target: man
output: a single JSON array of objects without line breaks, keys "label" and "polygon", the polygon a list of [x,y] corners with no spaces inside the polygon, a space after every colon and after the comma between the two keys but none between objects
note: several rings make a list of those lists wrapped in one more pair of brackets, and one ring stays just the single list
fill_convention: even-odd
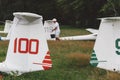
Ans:
[{"label": "man", "polygon": [[59,24],[57,21],[57,19],[53,18],[52,20],[54,24],[54,30],[53,28],[52,32],[55,31],[55,36],[56,40],[60,41],[59,37],[60,33],[60,29]]}]

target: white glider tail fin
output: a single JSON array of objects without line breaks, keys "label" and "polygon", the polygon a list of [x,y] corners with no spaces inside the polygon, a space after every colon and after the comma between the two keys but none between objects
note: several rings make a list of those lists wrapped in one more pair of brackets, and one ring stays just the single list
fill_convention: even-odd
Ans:
[{"label": "white glider tail fin", "polygon": [[120,71],[120,61],[119,63],[120,57],[120,17],[110,17],[108,18],[101,18],[101,22],[99,30],[96,41],[94,46],[93,53],[92,52],[90,63],[94,66],[108,70],[115,71]]},{"label": "white glider tail fin", "polygon": [[7,36],[9,36],[11,32],[11,28],[13,23],[14,22],[10,20],[6,20],[4,28],[4,31],[0,31],[0,33],[8,33],[6,37],[4,37],[0,36],[0,41],[3,40],[1,41],[10,40],[10,37]]},{"label": "white glider tail fin", "polygon": [[45,33],[42,21],[42,16],[36,14],[30,13],[25,13],[17,12],[19,13],[14,13],[15,18],[14,19],[12,27],[10,36],[10,40],[7,53],[6,59],[4,63],[1,63],[5,65],[5,67],[1,67],[1,64],[0,67],[0,71],[8,73],[14,73],[18,75],[22,74],[23,73],[35,71],[44,70],[50,69],[52,66],[52,62],[50,57],[50,53],[48,47],[45,35]]},{"label": "white glider tail fin", "polygon": [[4,30],[2,31],[0,31],[0,33],[8,33],[11,27],[13,22],[10,20],[6,20],[5,23]]},{"label": "white glider tail fin", "polygon": [[46,36],[47,39],[51,39],[51,37],[52,39],[51,34],[55,34],[55,31],[52,32],[52,31],[54,28],[54,24],[52,20],[46,20],[44,23],[44,25]]}]

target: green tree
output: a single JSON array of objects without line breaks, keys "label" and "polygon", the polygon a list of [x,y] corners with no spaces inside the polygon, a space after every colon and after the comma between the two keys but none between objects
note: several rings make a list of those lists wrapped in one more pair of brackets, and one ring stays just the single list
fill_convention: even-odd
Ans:
[{"label": "green tree", "polygon": [[[118,1],[116,4],[115,0],[112,0],[115,2],[115,6],[114,4],[115,10],[108,6],[111,5],[107,3],[106,4],[107,0],[0,0],[0,20],[4,20],[5,21],[7,19],[13,19],[13,12],[29,12],[36,13],[42,15],[44,20],[48,19],[57,18],[60,23],[64,24],[75,25],[79,27],[84,26],[93,26],[97,24],[97,22],[96,18],[99,17],[106,15],[110,15],[114,13],[116,9],[116,11],[119,13],[119,5]],[[103,6],[104,4],[104,8]],[[101,13],[100,11],[101,9]],[[110,11],[112,10],[112,12]]]},{"label": "green tree", "polygon": [[66,20],[68,24],[71,24],[76,25],[80,27],[81,26],[94,25],[96,22],[96,17],[98,17],[99,13],[99,12],[101,8],[106,2],[106,0],[57,0],[57,4],[59,12],[62,12],[60,15],[62,19]]},{"label": "green tree", "polygon": [[101,10],[101,14],[104,16],[113,16],[111,17],[116,16],[120,16],[120,9],[119,11],[120,7],[120,0],[107,0],[107,3],[103,6]]},{"label": "green tree", "polygon": [[54,15],[56,15],[55,1],[53,0],[37,0],[39,1],[35,0],[7,0],[3,1],[5,0],[0,0],[0,19],[3,20],[9,19],[13,19],[13,13],[16,12],[30,12],[39,14],[43,16],[45,18],[43,19],[48,19],[53,18]]}]

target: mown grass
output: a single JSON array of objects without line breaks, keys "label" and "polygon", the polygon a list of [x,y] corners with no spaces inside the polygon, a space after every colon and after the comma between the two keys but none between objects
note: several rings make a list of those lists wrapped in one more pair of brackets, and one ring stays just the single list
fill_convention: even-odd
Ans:
[{"label": "mown grass", "polygon": [[[23,74],[20,76],[14,76],[8,75],[4,73],[3,76],[3,80],[120,80],[120,74],[108,71],[94,67],[90,66],[89,62],[91,53],[94,45],[94,41],[48,41],[49,51],[50,49],[53,66],[52,69],[47,71],[40,71]],[[81,34],[81,35],[90,33],[88,32],[83,29],[82,30],[78,28],[77,28],[62,26],[61,31],[61,36],[66,36],[77,35]],[[0,41],[0,61],[3,61],[5,58],[7,50],[7,47],[9,42],[7,41]]]},{"label": "mown grass", "polygon": [[87,31],[84,30],[86,29],[81,29],[77,27],[78,28],[76,28],[72,26],[62,26],[61,29],[62,27],[61,31],[61,35],[59,35],[63,37],[64,36],[69,36],[80,35],[89,34],[89,32]]}]

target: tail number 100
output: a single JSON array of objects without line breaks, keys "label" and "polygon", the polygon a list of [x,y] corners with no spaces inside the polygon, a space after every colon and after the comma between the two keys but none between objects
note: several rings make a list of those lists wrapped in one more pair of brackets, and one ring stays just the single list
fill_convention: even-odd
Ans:
[{"label": "tail number 100", "polygon": [[18,53],[16,52],[25,54],[27,53],[32,54],[38,54],[39,44],[39,40],[35,39],[21,38],[16,38],[14,41],[14,53]]}]

